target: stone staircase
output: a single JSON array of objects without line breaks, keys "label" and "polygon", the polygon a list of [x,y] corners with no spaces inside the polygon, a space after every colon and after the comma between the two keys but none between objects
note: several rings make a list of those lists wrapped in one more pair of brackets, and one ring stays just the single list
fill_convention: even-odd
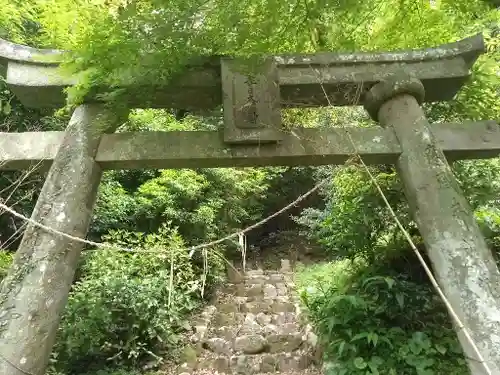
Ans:
[{"label": "stone staircase", "polygon": [[320,374],[321,372],[316,366],[318,362],[316,347],[316,337],[309,326],[301,321],[298,299],[293,293],[294,285],[292,279],[292,274],[288,260],[282,260],[280,271],[249,270],[245,274],[228,270],[228,283],[221,288],[215,304],[207,307],[194,324],[195,333],[191,338],[196,354],[195,358],[181,365],[177,372],[179,375],[224,373],[249,375],[265,373],[301,373]]}]

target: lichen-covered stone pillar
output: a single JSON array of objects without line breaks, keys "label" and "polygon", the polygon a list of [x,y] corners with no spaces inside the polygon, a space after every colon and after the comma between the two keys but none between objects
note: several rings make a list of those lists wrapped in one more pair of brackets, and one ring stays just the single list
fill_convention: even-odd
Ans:
[{"label": "lichen-covered stone pillar", "polygon": [[[83,244],[52,233],[29,224],[15,257],[14,262],[1,286],[0,293],[0,375],[40,375],[45,374],[61,314],[65,306]],[[78,237],[85,237],[90,223],[97,191],[102,173],[100,166],[94,160],[102,133],[115,130],[119,120],[123,118],[100,104],[80,105],[75,111],[66,130],[64,139],[49,172],[32,215],[33,220],[58,231]]]},{"label": "lichen-covered stone pillar", "polygon": [[[371,117],[385,127],[392,128],[400,144],[402,152],[397,163],[398,172],[403,183],[411,211],[421,233],[437,279],[449,301],[471,335],[493,374],[500,374],[500,274],[473,215],[473,211],[466,200],[443,153],[437,145],[425,115],[420,105],[424,97],[424,89],[420,80],[404,75],[399,75],[377,84],[367,93],[364,104]],[[470,358],[478,358],[461,331],[457,332],[466,356]],[[472,374],[486,374],[484,367],[476,361],[468,360]]]},{"label": "lichen-covered stone pillar", "polygon": [[[493,374],[500,374],[500,274],[473,215],[473,211],[466,200],[450,168],[431,131],[425,115],[420,105],[425,95],[422,83],[417,79],[404,75],[399,75],[377,84],[367,94],[365,100],[365,108],[373,119],[385,127],[392,128],[401,146],[402,151],[397,163],[398,172],[403,183],[411,211],[423,238],[437,279],[449,301],[471,335]],[[478,358],[461,331],[457,333],[467,358]],[[469,365],[473,375],[486,374],[483,365],[471,359]]]}]

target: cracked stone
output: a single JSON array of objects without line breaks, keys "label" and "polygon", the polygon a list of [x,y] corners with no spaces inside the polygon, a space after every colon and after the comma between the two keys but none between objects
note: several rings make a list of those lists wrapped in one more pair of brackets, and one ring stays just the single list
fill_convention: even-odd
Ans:
[{"label": "cracked stone", "polygon": [[260,335],[244,335],[235,339],[234,346],[234,350],[238,352],[242,352],[246,354],[257,354],[262,352],[265,350],[267,343],[266,339]]}]

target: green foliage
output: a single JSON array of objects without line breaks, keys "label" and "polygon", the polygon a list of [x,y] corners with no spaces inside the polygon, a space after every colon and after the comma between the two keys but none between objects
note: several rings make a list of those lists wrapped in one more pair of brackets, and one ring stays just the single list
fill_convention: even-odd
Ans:
[{"label": "green foliage", "polygon": [[[432,46],[484,31],[489,49],[473,68],[473,77],[453,102],[425,105],[431,121],[461,121],[465,119],[498,118],[500,113],[498,63],[500,54],[498,35],[493,35],[492,26],[500,21],[500,15],[482,0],[442,0],[431,3],[405,0],[379,0],[361,2],[219,0],[128,1],[120,0],[35,0],[28,2],[0,0],[0,36],[35,46],[53,46],[70,50],[63,68],[67,74],[79,73],[80,83],[69,90],[69,104],[77,103],[97,86],[110,86],[101,98],[119,103],[122,93],[117,86],[168,83],[189,62],[198,62],[197,56],[228,54],[246,57],[282,52],[311,52],[317,50],[389,50]],[[282,207],[313,184],[313,170],[259,169],[235,169],[139,171],[106,172],[101,188],[90,236],[127,247],[162,250],[155,254],[128,254],[102,250],[86,255],[78,282],[74,285],[58,335],[56,367],[65,370],[88,368],[89,363],[135,364],[175,348],[187,315],[201,302],[200,293],[204,264],[198,252],[190,261],[182,246],[210,240],[234,230]],[[327,359],[338,359],[344,374],[390,373],[427,374],[436,373],[463,374],[463,363],[446,315],[418,268],[407,270],[407,264],[419,264],[402,250],[403,241],[378,194],[362,170],[352,167],[332,172],[332,185],[324,191],[326,209],[308,211],[300,220],[331,255],[352,259],[318,270],[323,277],[314,284],[315,269],[302,281],[314,287],[302,295],[323,341],[327,343]],[[456,163],[454,169],[492,246],[500,245],[498,159],[493,161]],[[217,129],[221,124],[220,112],[202,118],[191,115],[178,122],[169,111],[135,110],[121,131],[150,130],[160,131]],[[0,130],[59,130],[66,121],[47,112],[27,110],[2,86],[0,92]],[[284,125],[335,126],[347,123],[362,127],[369,124],[366,114],[358,109],[316,110],[295,109],[284,112]],[[0,191],[23,214],[31,213],[37,190],[25,186],[41,186],[41,177],[32,174],[28,181],[15,174],[1,174]],[[399,182],[392,168],[380,166],[371,168],[402,222],[414,232]],[[216,282],[222,264],[215,252],[210,252],[207,287]],[[17,228],[3,215],[0,219],[1,234],[6,238]],[[126,371],[102,370],[102,375],[129,375]]]},{"label": "green foliage", "polygon": [[[263,54],[285,52],[311,52],[317,50],[335,50],[417,48],[453,41],[458,37],[470,34],[497,22],[500,16],[483,0],[437,1],[435,7],[428,2],[415,2],[407,0],[379,0],[367,2],[329,2],[322,0],[292,1],[277,0],[256,2],[252,0],[218,0],[208,3],[198,0],[150,1],[97,0],[90,2],[82,0],[34,0],[31,8],[37,10],[33,16],[43,28],[39,40],[46,44],[73,51],[67,56],[65,70],[70,73],[79,72],[81,79],[79,85],[70,89],[70,102],[78,102],[98,84],[116,88],[122,84],[167,83],[181,71],[188,62],[199,61],[201,56],[214,55],[232,55],[244,57],[259,56]],[[483,95],[485,101],[475,100],[475,109],[486,108],[491,104],[498,109],[494,96]],[[104,97],[117,102],[120,97],[120,90],[110,90]],[[479,69],[485,73],[492,67],[491,60]]]},{"label": "green foliage", "polygon": [[10,266],[12,262],[12,258],[11,254],[4,250],[0,249],[0,281],[5,277]]},{"label": "green foliage", "polygon": [[[74,285],[60,326],[58,339],[55,350],[57,365],[66,370],[76,369],[84,364],[135,364],[146,359],[157,360],[159,355],[165,355],[179,344],[180,335],[186,328],[186,317],[200,304],[202,283],[199,272],[192,264],[182,240],[177,233],[163,226],[156,234],[148,235],[118,231],[111,233],[107,238],[110,242],[122,246],[126,246],[140,252],[127,253],[101,249],[87,254],[83,267],[83,278]],[[220,270],[220,262],[210,261],[208,272],[217,275]],[[141,254],[140,250],[148,251]]]},{"label": "green foliage", "polygon": [[377,374],[404,374],[427,375],[444,373],[462,375],[467,373],[461,349],[451,325],[443,322],[448,322],[446,310],[430,287],[423,287],[404,274],[392,273],[384,275],[377,269],[357,261],[352,264],[343,262],[322,265],[314,270],[307,270],[307,277],[299,276],[298,281],[301,287],[301,299],[307,308],[308,314],[319,334],[328,368],[327,373],[332,375]]},{"label": "green foliage", "polygon": [[110,175],[106,177],[100,189],[95,217],[92,228],[95,233],[104,233],[117,225],[122,229],[143,231],[149,233],[155,232],[162,223],[167,222],[178,228],[179,232],[188,244],[207,241],[242,227],[246,223],[256,220],[262,213],[262,199],[268,187],[267,174],[263,171],[255,168],[239,169],[221,169],[187,170],[161,170],[156,177],[148,179],[132,192],[126,191],[120,183]]}]

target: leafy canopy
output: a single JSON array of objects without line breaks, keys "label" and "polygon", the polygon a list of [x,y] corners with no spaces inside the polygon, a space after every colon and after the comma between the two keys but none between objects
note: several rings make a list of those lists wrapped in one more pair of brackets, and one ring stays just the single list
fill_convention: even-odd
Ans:
[{"label": "leafy canopy", "polygon": [[371,50],[425,47],[452,41],[475,32],[483,31],[486,26],[498,22],[500,17],[490,4],[481,0],[449,0],[433,1],[387,0],[364,1],[326,0],[168,0],[35,0],[27,4],[1,0],[2,9],[8,9],[0,18],[0,28],[10,31],[10,38],[20,42],[27,22],[35,20],[38,27],[25,42],[70,50],[65,67],[67,72],[82,74],[80,84],[71,90],[70,100],[78,102],[91,87],[97,84],[115,87],[123,83],[136,84],[166,82],[188,62],[200,56],[228,54],[245,57],[269,53],[296,52],[313,52],[319,50]]}]

